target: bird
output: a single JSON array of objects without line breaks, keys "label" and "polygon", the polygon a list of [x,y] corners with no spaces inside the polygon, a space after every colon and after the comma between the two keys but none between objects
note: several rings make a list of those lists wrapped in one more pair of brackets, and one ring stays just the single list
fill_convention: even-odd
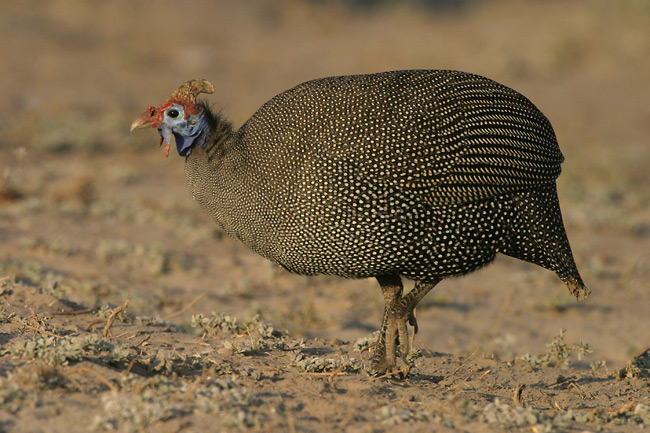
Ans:
[{"label": "bird", "polygon": [[[418,330],[414,307],[442,280],[480,270],[501,254],[533,263],[554,272],[579,301],[590,294],[577,269],[562,219],[556,184],[564,159],[550,122],[530,100],[513,89],[483,76],[454,70],[404,70],[313,79],[285,91],[266,102],[238,129],[198,95],[214,93],[214,86],[204,78],[185,82],[158,106],[150,106],[132,122],[131,128],[156,127],[168,157],[173,136],[179,156],[185,157],[185,176],[192,199],[230,236],[241,241],[253,251],[293,273],[305,275],[324,274],[356,279],[375,278],[381,289],[385,305],[379,334],[373,349],[372,369],[380,375],[404,371],[398,366],[410,350],[407,324]],[[413,288],[405,293],[402,279],[414,280]]]}]

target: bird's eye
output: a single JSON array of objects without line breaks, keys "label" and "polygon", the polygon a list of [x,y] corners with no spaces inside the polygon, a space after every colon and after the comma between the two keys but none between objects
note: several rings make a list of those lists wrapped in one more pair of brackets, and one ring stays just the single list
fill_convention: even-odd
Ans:
[{"label": "bird's eye", "polygon": [[167,116],[171,118],[177,118],[179,115],[180,114],[178,110],[174,109],[171,109],[167,111]]}]

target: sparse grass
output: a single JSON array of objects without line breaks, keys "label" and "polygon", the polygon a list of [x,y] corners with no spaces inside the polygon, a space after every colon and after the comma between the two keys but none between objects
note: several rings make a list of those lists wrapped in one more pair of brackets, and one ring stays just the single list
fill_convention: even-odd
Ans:
[{"label": "sparse grass", "polygon": [[555,337],[553,341],[547,345],[547,352],[536,356],[529,354],[524,355],[518,358],[529,364],[532,368],[547,367],[556,367],[554,368],[567,367],[570,365],[570,358],[572,353],[576,354],[579,361],[585,355],[591,352],[592,350],[589,344],[581,341],[577,344],[567,344],[564,340],[566,329],[561,329],[559,334]]},{"label": "sparse grass", "polygon": [[[133,244],[123,239],[103,239],[98,244],[95,251],[99,258],[107,264],[123,259],[137,261],[137,265],[147,270],[150,275],[157,276],[165,274],[170,271],[171,261],[171,257],[170,253],[155,245]],[[182,263],[184,260],[176,260]]]},{"label": "sparse grass", "polygon": [[381,332],[377,331],[367,336],[360,338],[353,344],[353,348],[361,353],[366,352],[371,350],[373,346],[377,341]]},{"label": "sparse grass", "polygon": [[124,391],[107,393],[102,396],[103,410],[94,420],[94,429],[101,431],[128,431],[139,432],[150,431],[151,426],[160,421],[167,421],[196,413],[209,414],[217,412],[227,426],[243,429],[261,425],[266,417],[264,408],[260,407],[262,403],[251,391],[234,376],[214,378],[207,375],[198,378],[193,382],[182,382],[168,378],[155,378],[132,379],[128,385],[123,387]]},{"label": "sparse grass", "polygon": [[4,323],[9,322],[15,317],[15,313],[11,312],[7,312],[4,305],[0,304],[0,323]]},{"label": "sparse grass", "polygon": [[[388,394],[376,394],[379,403],[360,416],[378,421],[379,425],[391,428],[403,425],[456,426],[460,419],[466,425],[494,426],[499,429],[561,432],[576,424],[594,426],[615,425],[650,426],[650,407],[643,402],[631,401],[613,410],[583,410],[574,402],[573,409],[565,403],[551,411],[530,400],[538,386],[528,388],[515,404],[508,404],[500,396],[489,401],[470,388],[463,390],[458,385],[476,383],[503,367],[501,362],[492,360],[487,367],[464,360],[457,368],[452,358],[435,361],[439,369],[452,362],[438,380],[449,381],[443,388],[453,390],[446,401],[438,396],[431,401],[410,401],[403,396],[397,400],[391,396],[400,389],[422,386],[424,377],[420,371],[412,376],[407,384],[390,377],[372,379],[363,359],[349,356],[346,350],[353,349],[363,354],[371,347],[377,333],[361,339],[351,346],[342,344],[334,350],[300,340],[293,340],[256,316],[244,321],[222,313],[193,316],[191,322],[207,342],[188,351],[176,344],[148,343],[153,333],[170,332],[163,321],[142,318],[134,320],[125,314],[114,318],[122,320],[123,329],[119,336],[108,338],[79,328],[71,334],[58,328],[57,317],[40,314],[22,317],[4,309],[3,313],[6,320],[0,326],[11,326],[14,338],[0,355],[0,359],[11,359],[20,366],[4,377],[0,377],[0,406],[5,413],[18,415],[36,404],[34,391],[61,389],[67,392],[87,392],[90,388],[102,401],[93,417],[93,427],[99,431],[150,431],[175,420],[193,419],[196,414],[218,416],[222,425],[238,430],[285,428],[301,411],[291,413],[286,402],[261,386],[270,381],[319,381],[334,391],[339,380],[352,380],[361,387],[376,386]],[[589,346],[583,343],[572,345],[564,342],[565,334],[562,330],[548,346],[547,353],[538,356],[530,363],[542,375],[548,367],[560,366],[570,368],[570,355],[588,353]],[[565,382],[552,381],[546,392],[557,393],[560,389],[574,396],[578,402],[596,397],[593,391],[584,388],[589,381],[580,385],[579,373],[572,371],[572,377],[561,376]],[[619,380],[639,379],[650,364],[645,353],[634,358]],[[105,307],[83,315],[85,321],[97,316],[104,322],[120,308]],[[409,355],[409,363],[420,357],[422,353],[415,348]],[[155,330],[137,331],[143,326],[153,326]],[[619,384],[612,375],[601,377]],[[504,394],[498,386],[493,392]],[[300,424],[306,417],[299,415]]]},{"label": "sparse grass", "polygon": [[65,366],[83,359],[105,354],[110,363],[117,362],[124,359],[122,355],[123,349],[94,334],[70,337],[64,336],[57,337],[53,336],[45,336],[37,335],[19,342],[14,343],[12,348],[5,353],[23,358],[34,359],[38,359],[54,366]]},{"label": "sparse grass", "polygon": [[314,356],[306,356],[302,351],[296,351],[293,359],[290,365],[304,372],[313,373],[358,373],[362,371],[367,371],[362,362],[361,362],[355,358],[350,358],[346,356],[341,356],[337,358],[329,358]]},{"label": "sparse grass", "polygon": [[0,272],[3,274],[9,274],[16,280],[25,282],[34,285],[46,286],[60,280],[60,275],[45,268],[42,261],[38,260],[25,260],[21,261],[10,259],[6,259],[0,266]]},{"label": "sparse grass", "polygon": [[204,337],[216,337],[224,334],[236,337],[222,342],[224,349],[228,352],[236,354],[252,354],[266,352],[276,348],[283,350],[293,350],[303,345],[302,340],[291,340],[286,333],[275,329],[269,324],[261,321],[260,316],[256,315],[247,322],[239,322],[235,317],[221,313],[213,312],[209,318],[200,314],[192,316],[191,325],[201,329]]}]

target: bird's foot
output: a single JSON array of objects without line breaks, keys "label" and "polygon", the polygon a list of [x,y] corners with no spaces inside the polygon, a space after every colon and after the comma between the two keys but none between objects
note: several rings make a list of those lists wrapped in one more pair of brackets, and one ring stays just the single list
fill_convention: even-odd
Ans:
[{"label": "bird's foot", "polygon": [[[407,320],[411,325],[418,326],[412,313],[407,315],[387,315],[385,319],[379,339],[376,344],[374,349],[372,365],[372,369],[380,375],[388,374],[395,375],[406,378],[411,367],[407,361],[410,345],[407,328]],[[399,346],[399,355],[406,367],[401,368],[397,368],[397,350]]]},{"label": "bird's foot", "polygon": [[[414,329],[414,335],[419,331],[415,313],[415,307],[419,302],[435,285],[439,281],[432,281],[425,283],[418,281],[413,288],[406,296],[402,297],[403,286],[398,275],[377,277],[380,284],[385,301],[385,309],[379,337],[374,349],[372,368],[379,374],[398,374],[404,378],[408,375],[412,363],[407,361],[411,346],[407,329],[407,321]],[[405,366],[404,368],[396,370],[397,360],[397,348]]]}]

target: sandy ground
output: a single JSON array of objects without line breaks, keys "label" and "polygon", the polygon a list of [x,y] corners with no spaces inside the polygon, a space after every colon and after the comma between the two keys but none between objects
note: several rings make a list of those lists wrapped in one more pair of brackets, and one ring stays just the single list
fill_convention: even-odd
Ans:
[{"label": "sandy ground", "polygon": [[[0,360],[0,432],[119,431],[324,431],[380,432],[449,431],[639,431],[650,426],[650,305],[650,56],[650,6],[640,1],[463,2],[463,7],[404,6],[346,7],[334,2],[207,2],[117,2],[58,1],[4,2],[0,8],[5,43],[0,46],[0,279]],[[216,85],[210,101],[238,126],[273,95],[305,80],[324,76],[414,68],[458,69],[483,74],[525,93],[552,121],[566,160],[558,186],[565,222],[580,271],[593,295],[578,305],[553,273],[504,256],[479,273],[441,283],[418,307],[417,355],[407,380],[369,375],[367,347],[382,317],[382,297],[375,281],[290,275],[221,233],[188,197],[180,157],[164,158],[154,131],[128,134],[129,123],[149,104],[159,103],[185,79],[204,77]]]}]

